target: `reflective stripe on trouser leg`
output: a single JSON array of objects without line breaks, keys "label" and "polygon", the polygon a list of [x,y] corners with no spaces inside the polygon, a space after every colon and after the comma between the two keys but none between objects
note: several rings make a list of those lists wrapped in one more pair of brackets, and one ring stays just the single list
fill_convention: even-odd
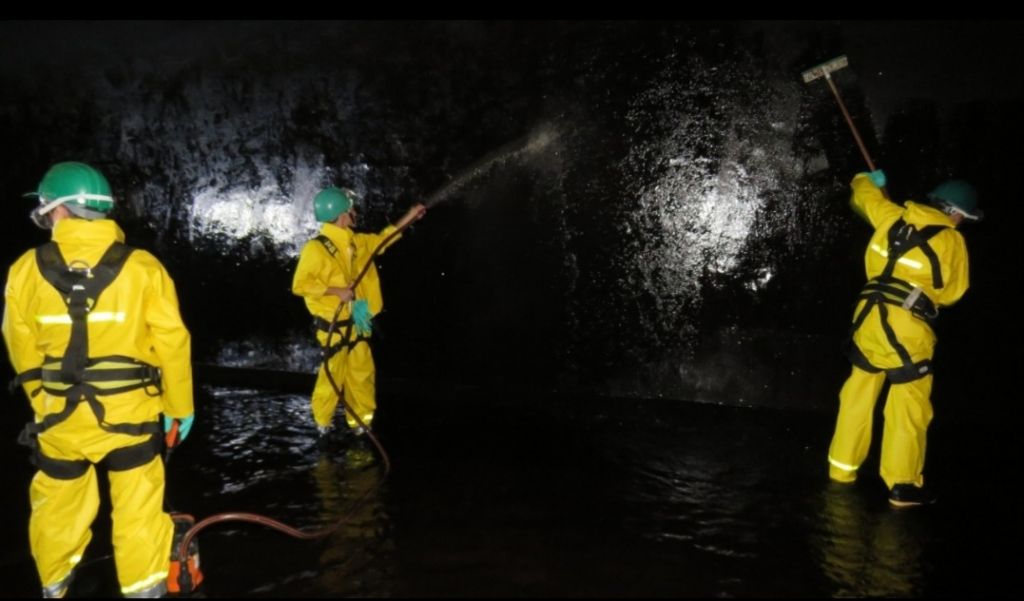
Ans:
[{"label": "reflective stripe on trouser leg", "polygon": [[[327,376],[321,363],[317,378],[311,398],[311,408],[315,423],[319,426],[327,426],[332,423],[339,399]],[[348,354],[347,350],[341,350],[330,358],[327,363],[336,384],[344,390],[345,384],[345,376]]]},{"label": "reflective stripe on trouser leg", "polygon": [[68,578],[81,557],[92,536],[91,525],[95,518],[99,507],[99,498],[95,468],[91,465],[83,476],[72,480],[61,480],[50,477],[40,471],[33,477],[30,487],[31,516],[29,522],[30,546],[44,590],[58,596],[64,593],[60,590],[68,584]]},{"label": "reflective stripe on trouser leg", "polygon": [[[375,392],[375,366],[370,345],[366,343],[360,343],[350,350],[345,380],[346,400],[351,407],[367,426],[371,424],[376,407]],[[360,426],[352,416],[346,413],[346,421],[351,429]]]},{"label": "reflective stripe on trouser leg", "polygon": [[147,588],[128,593],[123,593],[124,598],[162,598],[167,592],[167,587],[166,575],[161,578],[155,577],[149,580],[157,582],[148,588]]},{"label": "reflective stripe on trouser leg", "polygon": [[829,449],[830,477],[836,481],[848,482],[856,479],[856,471],[866,458],[870,447],[872,433],[873,411],[880,391],[885,381],[884,373],[870,373],[854,366],[840,393],[840,403],[834,435]]},{"label": "reflective stripe on trouser leg", "polygon": [[68,576],[59,582],[42,588],[42,598],[64,598],[73,579],[73,571],[68,574]]},{"label": "reflective stripe on trouser leg", "polygon": [[147,464],[130,470],[109,472],[111,492],[114,555],[122,593],[126,596],[149,596],[163,592],[169,568],[169,559],[173,534],[173,524],[169,515],[163,512],[165,477],[162,459],[157,455]]},{"label": "reflective stripe on trouser leg", "polygon": [[911,483],[917,486],[923,486],[924,479],[922,474],[925,462],[927,430],[934,413],[930,399],[933,377],[929,375],[908,383],[891,385],[884,410],[885,421],[881,451],[880,468],[881,476],[890,489],[897,483]]}]

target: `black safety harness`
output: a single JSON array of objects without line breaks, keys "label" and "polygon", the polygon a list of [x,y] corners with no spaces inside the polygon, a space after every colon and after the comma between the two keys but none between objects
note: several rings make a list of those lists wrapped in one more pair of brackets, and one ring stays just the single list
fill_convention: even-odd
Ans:
[{"label": "black safety harness", "polygon": [[[929,240],[948,226],[940,225],[930,225],[918,229],[900,218],[888,230],[887,264],[880,275],[868,281],[861,291],[857,301],[866,301],[851,326],[848,348],[849,359],[857,367],[872,373],[884,371],[892,383],[901,384],[916,380],[932,373],[932,364],[930,359],[914,362],[906,348],[898,339],[888,320],[888,305],[900,306],[931,326],[938,316],[938,309],[922,289],[892,275],[898,260],[913,248],[920,248],[930,263],[934,289],[941,289],[944,285],[939,261],[934,249],[928,244]],[[881,324],[888,342],[901,358],[903,364],[900,368],[884,369],[873,366],[853,342],[853,335],[861,326],[872,308],[878,306]]]},{"label": "black safety harness", "polygon": [[40,381],[41,386],[30,393],[33,397],[43,390],[51,395],[65,398],[65,408],[59,412],[45,415],[41,421],[27,423],[17,441],[33,450],[32,463],[49,476],[59,479],[74,479],[82,476],[89,468],[91,461],[54,459],[43,454],[38,441],[39,435],[69,418],[81,402],[86,402],[94,414],[100,427],[106,432],[149,437],[145,442],[111,451],[100,461],[110,470],[123,471],[144,465],[161,452],[161,429],[158,422],[110,424],[105,421],[105,408],[98,397],[123,393],[141,388],[151,397],[162,394],[160,369],[133,357],[118,355],[89,357],[88,318],[100,295],[117,277],[133,249],[116,241],[107,250],[94,268],[68,266],[55,243],[51,241],[35,249],[37,266],[45,279],[60,292],[71,320],[70,341],[63,357],[45,356],[41,366],[18,374],[10,384],[11,389],[30,381]]},{"label": "black safety harness", "polygon": [[[350,349],[363,342],[369,342],[370,337],[358,335],[350,341],[346,339],[345,333],[351,330],[352,319],[337,320],[332,330],[330,321],[313,315],[313,325],[315,330],[327,333],[336,333],[340,335],[340,342],[330,347],[322,346],[321,353],[324,361],[328,360],[343,349]],[[340,251],[337,247],[326,235],[320,234],[315,239],[321,243],[332,257],[337,259]]]}]

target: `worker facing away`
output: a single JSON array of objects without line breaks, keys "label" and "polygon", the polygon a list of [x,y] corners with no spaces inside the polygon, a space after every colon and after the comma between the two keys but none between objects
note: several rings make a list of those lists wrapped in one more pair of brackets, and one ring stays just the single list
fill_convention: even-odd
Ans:
[{"label": "worker facing away", "polygon": [[885,406],[880,473],[889,490],[889,502],[898,508],[932,503],[935,498],[923,479],[927,430],[933,414],[930,398],[933,379],[932,362],[936,340],[932,327],[940,308],[954,304],[969,287],[968,257],[965,240],[957,228],[962,222],[981,220],[975,188],[960,179],[943,182],[928,195],[929,205],[908,201],[901,207],[884,196],[885,174],[878,170],[856,175],[852,181],[851,207],[875,229],[865,254],[865,268],[868,281],[860,293],[854,313],[849,354],[853,371],[841,389],[838,417],[828,456],[831,480],[844,483],[854,482],[871,444],[873,408],[887,378],[890,384]]},{"label": "worker facing away", "polygon": [[163,510],[165,480],[160,419],[162,413],[165,430],[176,421],[181,440],[188,435],[194,418],[189,333],[180,316],[175,287],[164,266],[151,253],[124,245],[125,233],[108,215],[115,203],[104,174],[81,162],[62,162],[48,170],[38,187],[39,206],[30,215],[37,225],[52,230],[52,241],[23,254],[10,268],[6,283],[2,332],[11,361],[35,415],[18,440],[31,448],[37,472],[31,481],[30,545],[45,597],[63,597],[92,535],[91,528],[99,506],[96,465],[108,469],[112,512],[112,541],[120,590],[125,597],[158,597],[165,593],[173,531],[172,518]]}]

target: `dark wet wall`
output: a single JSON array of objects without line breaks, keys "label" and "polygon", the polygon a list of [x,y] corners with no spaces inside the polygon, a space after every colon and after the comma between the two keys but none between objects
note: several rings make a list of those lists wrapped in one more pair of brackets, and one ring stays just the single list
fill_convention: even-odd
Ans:
[{"label": "dark wet wall", "polygon": [[324,185],[348,185],[363,195],[359,225],[376,230],[422,198],[437,201],[426,218],[380,261],[386,304],[374,346],[381,377],[446,388],[484,384],[498,390],[537,390],[832,411],[847,365],[839,350],[863,275],[861,253],[870,231],[847,209],[848,180],[865,166],[824,82],[801,83],[799,72],[845,52],[852,64],[834,77],[896,199],[920,198],[938,181],[954,175],[976,183],[990,220],[966,232],[972,259],[973,290],[941,320],[936,398],[971,413],[977,404],[1013,415],[1017,404],[996,393],[1019,360],[1019,321],[1007,300],[1007,282],[1016,271],[1022,97],[1019,83],[992,85],[947,53],[915,67],[942,75],[938,85],[909,87],[881,72],[914,69],[898,50],[922,41],[970,33],[984,39],[985,25],[922,24],[885,38],[892,25],[855,23],[303,23],[84,23],[3,24],[0,99],[0,182],[9,210],[2,222],[4,264],[45,238],[23,217],[32,202],[19,199],[54,161],[83,160],[101,168],[111,180],[130,242],[156,251],[175,277],[198,363],[310,371],[315,363],[303,304],[288,291],[298,248],[315,232],[310,200]]}]

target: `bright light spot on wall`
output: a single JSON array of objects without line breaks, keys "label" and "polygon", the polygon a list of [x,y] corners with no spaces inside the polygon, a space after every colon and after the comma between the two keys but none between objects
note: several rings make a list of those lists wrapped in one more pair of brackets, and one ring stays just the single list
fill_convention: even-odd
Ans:
[{"label": "bright light spot on wall", "polygon": [[[190,214],[190,232],[192,236],[206,237],[225,236],[239,240],[259,238],[268,240],[286,256],[297,256],[304,243],[318,232],[319,225],[313,218],[312,199],[320,188],[324,177],[323,168],[310,169],[295,169],[292,181],[283,186],[276,178],[266,177],[258,187],[244,188],[216,185],[198,190],[194,194]],[[291,193],[286,193],[285,188],[290,189]]]}]

